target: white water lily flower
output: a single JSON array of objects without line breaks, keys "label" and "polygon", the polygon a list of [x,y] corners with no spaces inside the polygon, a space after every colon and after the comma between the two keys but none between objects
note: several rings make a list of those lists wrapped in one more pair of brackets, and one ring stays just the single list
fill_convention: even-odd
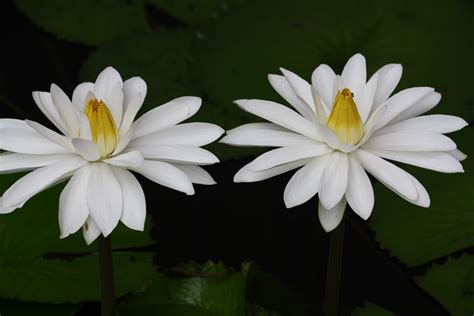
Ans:
[{"label": "white water lily flower", "polygon": [[446,173],[464,172],[459,161],[465,158],[451,139],[443,135],[463,128],[467,123],[461,118],[445,115],[421,115],[437,105],[441,97],[433,88],[421,87],[405,89],[390,97],[402,76],[402,65],[390,64],[381,67],[367,82],[365,57],[356,53],[346,64],[341,75],[336,75],[328,65],[321,65],[313,71],[311,84],[288,70],[281,69],[282,75],[269,75],[270,84],[296,111],[277,103],[263,100],[236,100],[236,104],[244,110],[272,122],[245,124],[227,132],[222,142],[230,145],[247,146],[280,147],[264,153],[242,168],[235,176],[234,182],[252,182],[266,179],[300,167],[285,187],[284,199],[287,209],[302,204],[317,194],[319,195],[319,218],[324,229],[330,231],[336,228],[341,221],[347,202],[362,219],[367,219],[371,214],[374,204],[374,192],[367,171],[401,197],[414,204],[428,208],[430,200],[427,192],[416,178],[386,160],[396,161]]},{"label": "white water lily flower", "polygon": [[115,69],[108,67],[98,77],[95,83],[83,83],[77,86],[73,93],[72,100],[57,86],[52,83],[50,92],[33,92],[33,98],[40,109],[61,133],[56,132],[33,121],[12,119],[0,119],[0,149],[8,152],[0,155],[0,173],[7,173],[34,170],[17,181],[0,197],[0,213],[8,213],[23,206],[34,195],[66,179],[71,178],[62,192],[59,201],[59,224],[62,238],[74,233],[82,227],[85,240],[89,244],[101,234],[108,236],[121,220],[128,228],[143,231],[146,214],[146,204],[143,190],[135,177],[129,170],[134,171],[157,183],[190,195],[194,194],[193,183],[210,185],[215,183],[211,176],[200,166],[217,163],[219,159],[210,152],[199,147],[213,142],[223,134],[224,130],[215,125],[206,123],[190,123],[178,124],[194,115],[200,107],[201,99],[197,97],[179,97],[146,113],[134,122],[135,117],[143,103],[147,90],[146,82],[137,76],[122,82],[121,76]]}]

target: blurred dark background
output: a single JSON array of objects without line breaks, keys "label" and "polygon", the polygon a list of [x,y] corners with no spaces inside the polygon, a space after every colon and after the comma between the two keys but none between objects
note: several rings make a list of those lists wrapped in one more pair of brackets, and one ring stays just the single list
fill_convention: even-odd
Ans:
[{"label": "blurred dark background", "polygon": [[[424,85],[434,86],[444,97],[435,111],[460,116],[472,123],[474,102],[472,85],[473,63],[473,2],[469,0],[441,1],[340,1],[333,3],[318,1],[158,1],[54,1],[17,0],[0,2],[1,49],[0,70],[0,117],[28,119],[51,125],[32,101],[31,92],[35,90],[48,91],[51,83],[56,83],[70,96],[77,83],[94,80],[98,73],[108,65],[115,66],[125,79],[133,75],[143,76],[149,86],[144,111],[181,95],[197,95],[203,98],[203,105],[195,120],[216,123],[228,129],[254,118],[234,108],[232,99],[251,97],[281,101],[267,83],[266,74],[277,73],[280,65],[308,78],[317,64],[328,63],[338,72],[353,53],[362,52],[367,58],[369,74],[389,62],[401,62],[405,69],[400,88]],[[284,209],[283,190],[292,172],[259,183],[237,184],[232,182],[233,175],[260,152],[252,149],[236,149],[217,144],[209,147],[223,162],[207,168],[219,184],[211,187],[196,186],[196,195],[190,197],[159,186],[143,178],[139,178],[145,190],[150,221],[146,237],[152,239],[136,245],[129,243],[120,248],[131,253],[152,252],[154,273],[169,275],[173,268],[187,262],[221,262],[231,271],[240,273],[243,262],[252,262],[258,271],[255,277],[247,279],[244,302],[247,315],[317,315],[321,314],[329,238],[318,222],[315,199],[291,210]],[[432,197],[432,207],[427,210],[411,206],[380,185],[375,185],[376,207],[368,223],[350,211],[346,212],[341,308],[343,315],[469,315],[474,314],[474,222],[472,164],[469,157],[464,164],[467,173],[458,175],[438,174],[412,168],[407,169],[425,184]],[[0,240],[0,312],[1,316],[28,315],[31,310],[50,315],[92,315],[98,313],[98,304],[91,295],[58,297],[55,293],[75,286],[74,282],[68,284],[68,273],[49,284],[27,278],[20,269],[8,264],[12,253],[20,259],[36,252],[25,246],[16,252]],[[56,233],[58,189],[41,199],[35,198],[22,210],[0,217],[0,237],[35,239],[35,232],[51,227]],[[82,254],[95,251],[95,244],[87,248],[77,235],[69,247],[52,234],[43,240],[37,257],[69,262],[67,253]],[[470,125],[453,137],[467,155],[472,152],[472,129]],[[24,227],[20,213],[41,212],[46,225]],[[209,297],[211,315],[241,315],[243,308],[228,313],[212,311],[213,299]],[[17,176],[1,176],[1,185],[4,190]],[[137,314],[156,315],[150,309]],[[9,276],[2,289],[2,275]],[[22,284],[29,287],[28,293],[23,293]],[[209,315],[190,312],[181,315]],[[138,290],[132,286],[122,293]],[[41,291],[54,293],[42,296]]]}]

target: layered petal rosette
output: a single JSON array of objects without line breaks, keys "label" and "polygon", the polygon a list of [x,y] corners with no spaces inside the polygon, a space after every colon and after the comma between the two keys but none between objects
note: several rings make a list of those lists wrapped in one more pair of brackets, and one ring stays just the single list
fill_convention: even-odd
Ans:
[{"label": "layered petal rosette", "polygon": [[421,115],[438,105],[442,96],[431,87],[418,87],[406,89],[392,95],[402,75],[402,66],[398,64],[388,64],[379,69],[367,81],[365,57],[357,53],[347,61],[341,75],[337,75],[328,65],[323,64],[315,68],[310,84],[292,72],[281,68],[282,75],[269,75],[270,84],[294,109],[269,101],[252,99],[234,101],[241,108],[270,122],[245,124],[229,131],[221,142],[237,146],[277,147],[261,155],[241,169],[235,176],[234,182],[251,182],[263,180],[294,169],[300,168],[291,178],[284,191],[284,201],[288,209],[301,204],[318,194],[319,198],[318,214],[323,227],[327,232],[335,229],[341,221],[347,203],[362,219],[367,219],[371,214],[374,204],[374,193],[367,171],[401,197],[414,204],[424,207],[429,207],[430,199],[425,189],[417,179],[388,160],[400,162],[445,173],[464,172],[460,162],[466,157],[445,134],[461,129],[468,124],[461,118],[447,115]]},{"label": "layered petal rosette", "polygon": [[134,77],[123,82],[121,76],[115,69],[108,67],[98,77],[95,83],[83,83],[77,86],[72,95],[72,100],[57,86],[52,83],[50,92],[33,92],[34,101],[59,132],[29,120],[0,119],[0,149],[7,152],[0,155],[0,173],[7,173],[33,170],[13,184],[0,198],[0,213],[8,213],[23,206],[30,198],[51,186],[70,178],[60,196],[59,203],[59,224],[62,238],[74,233],[82,227],[85,240],[89,244],[101,234],[108,236],[121,220],[129,228],[143,231],[146,214],[146,205],[144,193],[139,183],[130,170],[140,174],[157,183],[190,195],[194,194],[193,183],[210,185],[215,183],[211,176],[200,166],[217,163],[219,158],[201,147],[218,139],[225,132],[216,125],[205,123],[180,123],[194,115],[201,107],[201,98],[188,96],[177,98],[146,113],[134,121],[144,101],[147,91],[147,85],[140,77]]}]

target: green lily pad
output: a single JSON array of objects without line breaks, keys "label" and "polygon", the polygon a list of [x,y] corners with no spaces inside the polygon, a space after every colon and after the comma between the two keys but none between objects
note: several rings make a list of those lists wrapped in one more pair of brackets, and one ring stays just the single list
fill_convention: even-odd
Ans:
[{"label": "green lily pad", "polygon": [[371,303],[366,303],[364,307],[358,307],[353,310],[351,314],[353,316],[395,316],[395,314],[381,307]]},{"label": "green lily pad", "polygon": [[[136,314],[136,308],[141,309],[143,315],[162,315],[166,316],[177,315],[230,316],[238,316],[245,315],[245,280],[241,273],[229,270],[221,263],[206,262],[203,266],[190,265],[184,266],[178,271],[180,275],[174,277],[161,274],[156,274],[153,278],[151,283],[144,292],[132,296],[124,301],[119,307],[122,316]],[[183,314],[184,309],[188,312]]]},{"label": "green lily pad", "polygon": [[[388,249],[392,255],[400,259],[409,266],[415,266],[447,255],[474,245],[474,202],[472,198],[472,192],[474,192],[474,179],[468,175],[474,170],[474,162],[470,157],[462,162],[466,173],[450,174],[444,174],[403,165],[402,167],[413,175],[424,185],[431,197],[431,204],[429,208],[423,208],[410,204],[379,183],[374,185],[376,199],[374,211],[369,221],[369,225],[376,233],[376,238],[384,249]],[[461,149],[467,149],[468,156],[474,154],[470,146],[472,138],[472,128],[467,128],[457,133],[455,139]]]},{"label": "green lily pad", "polygon": [[108,0],[94,0],[72,1],[50,0],[45,1],[25,0],[16,0],[17,7],[33,22],[48,32],[52,33],[60,39],[91,45],[95,45],[118,38],[149,30],[147,23],[146,16],[142,1]]},{"label": "green lily pad", "polygon": [[415,281],[426,291],[430,293],[435,298],[453,315],[471,315],[474,310],[474,255],[469,255],[465,254],[459,258],[448,258],[447,262],[441,265],[436,264],[423,276],[415,277]]},{"label": "green lily pad", "polygon": [[32,302],[26,302],[11,300],[0,299],[0,314],[7,316],[39,315],[58,316],[72,316],[78,311],[81,306],[80,304],[52,304]]}]

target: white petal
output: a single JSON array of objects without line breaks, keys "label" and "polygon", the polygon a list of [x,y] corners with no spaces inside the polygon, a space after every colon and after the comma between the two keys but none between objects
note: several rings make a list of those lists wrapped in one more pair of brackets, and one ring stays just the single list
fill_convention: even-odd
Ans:
[{"label": "white petal", "polygon": [[112,157],[104,160],[103,161],[109,164],[122,167],[136,167],[141,166],[144,160],[143,155],[138,151],[131,151],[126,153],[115,156]]},{"label": "white petal", "polygon": [[317,120],[321,125],[325,125],[328,117],[330,113],[328,108],[317,93],[314,88],[312,88],[313,100],[314,100],[316,112]]},{"label": "white petal", "polygon": [[70,137],[77,137],[79,134],[79,113],[72,103],[67,95],[63,91],[63,90],[56,85],[52,83],[50,94],[51,92],[51,97],[54,104],[58,110],[61,121],[67,132]]},{"label": "white petal", "polygon": [[141,174],[152,181],[175,190],[186,193],[188,195],[192,195],[195,193],[191,181],[184,172],[177,168],[171,164],[165,162],[145,160],[143,164],[139,167],[131,168],[135,171]]},{"label": "white petal", "polygon": [[441,99],[441,95],[437,92],[433,91],[425,96],[417,102],[396,116],[391,122],[392,124],[403,121],[410,118],[415,117],[428,111],[435,107],[439,103]]},{"label": "white petal", "polygon": [[73,92],[72,99],[72,103],[78,111],[79,112],[84,112],[84,110],[86,103],[86,97],[88,93],[89,92],[94,90],[94,83],[89,82],[85,82],[78,85]]},{"label": "white petal", "polygon": [[295,146],[310,145],[316,143],[314,140],[300,134],[294,133],[275,124],[269,123],[248,123],[250,124],[245,124],[231,130],[227,131],[227,135],[219,141],[222,143],[239,146],[255,146],[272,147]]},{"label": "white petal", "polygon": [[363,87],[366,83],[366,64],[365,57],[360,54],[356,54],[350,58],[347,62],[341,74],[341,79],[342,77],[344,83],[355,95],[359,94]]},{"label": "white petal", "polygon": [[422,184],[415,178],[411,175],[412,174],[407,173],[408,176],[417,190],[417,197],[414,201],[412,200],[406,200],[409,201],[409,202],[422,207],[428,208],[430,205],[430,198],[428,193]]},{"label": "white petal", "polygon": [[349,144],[340,143],[337,137],[332,130],[331,130],[324,125],[319,125],[318,127],[317,125],[318,131],[318,132],[322,137],[327,144],[332,148],[347,153],[351,152],[356,149],[357,149],[357,146]]},{"label": "white petal", "polygon": [[462,129],[469,124],[463,119],[459,117],[447,115],[427,115],[412,118],[393,124],[387,126],[377,132],[377,134],[382,133],[404,131],[406,130],[432,132],[445,134],[446,133],[450,133]]},{"label": "white petal", "polygon": [[216,125],[207,123],[186,123],[169,127],[165,129],[133,140],[130,144],[131,147],[136,146],[148,146],[171,145],[176,145],[203,146],[213,142],[217,139],[224,133],[223,129]]},{"label": "white petal", "polygon": [[304,159],[302,160],[296,161],[273,168],[262,171],[252,171],[249,167],[250,164],[247,164],[236,173],[233,180],[235,182],[255,182],[264,180],[281,174],[286,172],[300,167],[306,164],[312,160],[310,159]]},{"label": "white petal", "polygon": [[417,191],[407,172],[388,162],[366,151],[360,149],[354,153],[354,154],[358,160],[366,170],[374,176],[386,186],[399,195],[411,201],[417,200]]},{"label": "white petal", "polygon": [[405,131],[401,132],[398,132],[374,135],[361,147],[368,149],[399,151],[448,151],[456,149],[456,144],[449,138],[441,134],[428,132],[416,131]]},{"label": "white petal", "polygon": [[291,105],[298,111],[301,115],[310,120],[314,120],[315,116],[311,108],[301,99],[297,95],[284,76],[277,75],[268,75],[268,79],[273,88]]},{"label": "white petal", "polygon": [[108,67],[101,72],[96,80],[94,87],[94,94],[101,100],[107,100],[111,92],[118,83],[122,87],[122,79],[119,73],[112,67]]},{"label": "white petal", "polygon": [[79,124],[80,125],[79,127],[80,131],[79,136],[81,139],[90,140],[92,140],[92,137],[90,123],[86,115],[82,112],[80,113]]},{"label": "white petal", "polygon": [[61,234],[60,233],[60,238],[64,238],[71,234],[72,234],[79,230],[84,224],[89,215],[89,210],[87,204],[87,192],[90,170],[90,165],[86,163],[86,165],[77,170],[65,187],[61,193],[59,201],[59,222]]},{"label": "white petal", "polygon": [[367,220],[371,214],[374,204],[374,194],[372,185],[368,176],[361,165],[354,156],[350,155],[349,158],[349,172],[347,189],[345,195],[347,201],[355,213],[365,220]]},{"label": "white petal", "polygon": [[349,167],[347,154],[339,152],[333,152],[323,174],[320,185],[319,194],[320,203],[324,205],[326,209],[331,209],[337,205],[343,197],[347,187],[348,179],[348,171]]},{"label": "white petal", "polygon": [[58,109],[57,109],[52,100],[50,92],[44,92],[34,91],[32,94],[34,100],[37,105],[46,117],[65,135],[67,135],[67,132],[65,128],[59,115]]},{"label": "white petal", "polygon": [[25,154],[11,153],[4,153],[0,155],[0,174],[13,173],[31,170],[34,169],[52,164],[72,157],[74,155],[68,154],[62,154],[40,155]]},{"label": "white petal", "polygon": [[466,159],[467,157],[468,156],[459,150],[457,149],[454,150],[448,151],[447,153],[459,161],[462,161]]},{"label": "white petal", "polygon": [[274,102],[262,100],[238,100],[234,102],[244,110],[276,124],[294,131],[316,140],[321,140],[321,138],[318,134],[315,125],[310,121],[306,119],[294,111],[280,104]]},{"label": "white petal", "polygon": [[141,95],[137,95],[129,102],[127,107],[123,116],[123,117],[119,130],[120,135],[122,135],[128,131],[134,120],[142,104],[142,99]]},{"label": "white petal", "polygon": [[129,144],[131,141],[134,134],[134,132],[133,128],[130,128],[125,134],[120,137],[119,142],[116,147],[112,154],[112,155],[116,155],[120,153],[125,149],[126,149]]},{"label": "white petal", "polygon": [[417,87],[406,89],[401,91],[389,98],[386,102],[387,106],[386,110],[383,115],[377,123],[376,128],[379,129],[391,122],[391,121],[401,113],[406,110],[413,106],[422,99],[429,94],[435,90],[433,88],[425,87]]},{"label": "white petal", "polygon": [[195,114],[200,108],[202,101],[199,97],[188,97],[181,97],[173,100],[150,111],[141,116],[138,120],[133,123],[134,131],[135,129],[133,138],[137,138],[177,124],[187,119]]},{"label": "white petal", "polygon": [[334,82],[336,75],[332,69],[328,65],[322,64],[317,67],[314,71],[312,75],[312,85],[316,92],[322,99],[327,107],[331,106],[333,102],[333,92]]},{"label": "white petal", "polygon": [[126,150],[136,150],[140,151],[145,159],[156,159],[166,161],[168,162],[181,163],[197,164],[204,165],[213,164],[219,162],[219,160],[215,155],[208,151],[204,149],[198,147],[181,145],[176,145],[172,146],[144,146],[130,147]]},{"label": "white petal", "polygon": [[83,235],[87,245],[89,245],[98,238],[101,232],[100,229],[93,219],[89,216],[84,225],[83,226]]},{"label": "white petal", "polygon": [[41,135],[55,143],[67,149],[72,152],[73,151],[73,147],[69,138],[65,136],[61,135],[54,131],[36,122],[28,120],[25,120],[25,122]]},{"label": "white petal", "polygon": [[313,160],[297,171],[292,177],[285,188],[284,195],[284,201],[287,208],[291,208],[304,203],[310,199],[319,191],[322,174],[331,155],[324,155]]},{"label": "white petal", "polygon": [[318,208],[318,216],[321,224],[323,228],[326,232],[330,232],[336,228],[340,223],[342,221],[345,209],[347,203],[344,197],[334,208],[330,209],[325,208],[321,202],[319,203]]},{"label": "white petal", "polygon": [[89,140],[84,139],[74,138],[73,140],[72,138],[72,143],[77,153],[83,157],[85,159],[89,161],[95,161],[100,159],[100,154],[99,147],[93,142]]},{"label": "white petal", "polygon": [[[334,100],[338,92],[344,90],[342,89],[347,88],[347,86],[340,75],[336,75],[333,86],[332,99]],[[330,104],[328,104],[328,108],[331,110],[334,103],[333,101]]]},{"label": "white petal", "polygon": [[297,96],[306,103],[306,105],[310,110],[314,112],[314,104],[311,89],[311,85],[305,80],[300,77],[294,73],[283,68],[280,68],[280,70]]},{"label": "white petal", "polygon": [[33,171],[18,180],[3,194],[2,201],[3,206],[7,207],[25,203],[28,200],[33,196],[64,179],[68,177],[75,170],[88,162],[76,156],[72,157],[64,160]]},{"label": "white petal", "polygon": [[402,65],[398,64],[387,64],[375,72],[373,76],[378,75],[378,82],[377,87],[374,98],[373,105],[373,111],[384,102],[386,101],[391,94],[395,89],[399,82],[401,78],[403,70]]},{"label": "white petal", "polygon": [[123,91],[122,84],[123,83],[119,82],[112,88],[108,96],[105,100],[105,102],[109,109],[114,119],[115,124],[116,128],[121,126],[122,118],[124,110],[123,105]]},{"label": "white petal", "polygon": [[30,154],[46,154],[65,153],[69,153],[72,151],[60,145],[43,136],[25,122],[24,121],[9,119],[0,119],[0,149],[3,150],[14,152]]},{"label": "white petal", "polygon": [[121,217],[123,207],[121,187],[115,175],[108,164],[104,163],[93,163],[91,166],[89,182],[87,194],[87,204],[89,208],[90,215],[97,225],[104,236],[107,237],[117,225]]},{"label": "white petal", "polygon": [[463,168],[459,161],[447,153],[443,152],[407,152],[397,151],[375,150],[368,150],[372,153],[380,157],[390,160],[397,161],[408,164],[440,172],[451,173],[460,172],[464,172]]},{"label": "white petal", "polygon": [[139,109],[142,105],[147,93],[147,87],[146,83],[142,78],[138,77],[133,77],[123,82],[124,100],[124,104],[126,111],[131,102],[139,95],[139,103],[138,107]]},{"label": "white petal", "polygon": [[173,164],[173,167],[174,166],[186,174],[191,181],[193,183],[205,185],[212,185],[216,184],[216,183],[210,174],[203,168],[199,166],[194,165],[182,164]]},{"label": "white petal", "polygon": [[120,168],[112,168],[112,169],[120,184],[122,193],[123,203],[123,210],[120,220],[128,227],[135,230],[142,231],[144,230],[146,215],[146,204],[144,192],[140,184],[132,173],[127,170]]},{"label": "white petal", "polygon": [[354,96],[354,100],[356,104],[359,113],[363,124],[367,121],[367,120],[371,111],[372,106],[375,93],[377,88],[378,76],[374,75],[361,90],[359,94]]},{"label": "white petal", "polygon": [[254,171],[259,171],[266,170],[272,168],[295,161],[303,159],[312,158],[323,155],[329,153],[333,151],[333,149],[326,145],[321,143],[316,145],[316,143],[308,146],[292,146],[284,147],[272,150],[265,153],[261,155],[254,160],[249,164],[249,168]]}]

